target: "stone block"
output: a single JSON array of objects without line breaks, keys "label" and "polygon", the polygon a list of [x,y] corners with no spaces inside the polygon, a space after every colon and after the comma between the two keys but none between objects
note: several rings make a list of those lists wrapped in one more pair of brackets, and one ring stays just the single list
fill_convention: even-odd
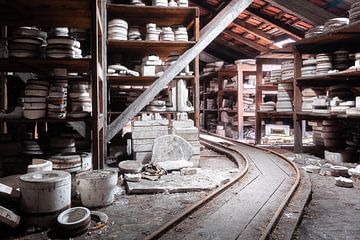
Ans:
[{"label": "stone block", "polygon": [[198,170],[198,168],[184,168],[180,170],[180,174],[183,175],[193,175],[197,174]]},{"label": "stone block", "polygon": [[190,159],[189,161],[192,162],[194,167],[199,167],[200,165],[200,155],[193,155]]},{"label": "stone block", "polygon": [[136,161],[141,162],[139,163],[145,164],[149,163],[151,160],[152,152],[137,152],[135,153],[134,154],[134,159],[136,159]]},{"label": "stone block", "polygon": [[140,182],[141,180],[141,173],[134,174],[126,173],[128,174],[124,174],[124,178],[126,181],[133,182]]},{"label": "stone block", "polygon": [[184,139],[178,136],[174,135],[167,135],[156,138],[154,141],[154,145],[152,153],[151,163],[158,162],[166,161],[189,160],[193,154],[193,150],[191,144]]},{"label": "stone block", "polygon": [[168,134],[168,130],[158,130],[152,131],[154,130],[147,131],[143,130],[145,131],[138,131],[132,132],[132,138],[135,139],[154,139],[158,137],[163,136]]},{"label": "stone block", "polygon": [[174,120],[173,122],[172,120],[172,126],[175,128],[190,128],[194,127],[194,121],[192,120],[178,121]]},{"label": "stone block", "polygon": [[177,160],[173,161],[166,161],[156,162],[157,165],[161,168],[162,168],[167,171],[179,170],[183,168],[189,168],[193,167],[193,163],[189,161],[185,160]]},{"label": "stone block", "polygon": [[153,147],[153,143],[149,144],[136,144],[134,145],[133,143],[133,152],[139,152],[152,151]]},{"label": "stone block", "polygon": [[20,223],[21,217],[16,214],[12,211],[8,209],[1,206],[0,207],[0,223],[2,223],[6,225],[10,226],[14,228],[18,227]]},{"label": "stone block", "polygon": [[144,121],[134,121],[133,123],[133,127],[141,127],[158,126],[168,126],[168,120],[148,120]]},{"label": "stone block", "polygon": [[160,126],[156,125],[158,126],[150,126],[136,127],[132,127],[132,131],[133,133],[136,132],[141,132],[145,131],[149,132],[152,131],[150,132],[163,131],[168,131],[168,126]]},{"label": "stone block", "polygon": [[174,128],[174,134],[179,136],[183,138],[188,141],[194,141],[199,140],[199,130],[195,127],[191,127],[193,128]]}]

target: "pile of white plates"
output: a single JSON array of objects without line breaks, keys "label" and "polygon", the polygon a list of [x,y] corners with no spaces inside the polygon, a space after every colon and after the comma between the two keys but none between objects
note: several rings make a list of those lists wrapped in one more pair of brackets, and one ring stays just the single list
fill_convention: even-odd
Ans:
[{"label": "pile of white plates", "polygon": [[178,0],[178,6],[181,7],[188,7],[188,0]]},{"label": "pile of white plates", "polygon": [[37,141],[33,140],[24,140],[22,143],[22,153],[26,155],[41,155],[43,154],[43,150],[42,149],[38,143]]},{"label": "pile of white plates", "polygon": [[360,20],[360,2],[355,2],[357,3],[352,4],[349,14],[349,18],[351,24],[352,23],[356,22]]},{"label": "pile of white plates", "polygon": [[168,0],[152,0],[152,6],[164,7],[168,7]]},{"label": "pile of white plates", "polygon": [[260,107],[260,111],[263,112],[271,112],[275,111],[275,106],[276,106],[275,102],[269,101],[271,102],[265,102],[261,103]]},{"label": "pile of white plates", "polygon": [[154,100],[152,101],[151,101],[147,107],[147,111],[151,111],[158,112],[166,111],[166,102],[161,100]]},{"label": "pile of white plates", "polygon": [[312,58],[311,58],[303,61],[303,67],[301,69],[301,75],[302,77],[306,77],[315,76],[316,74],[316,68],[317,64],[316,59]]},{"label": "pile of white plates", "polygon": [[345,50],[338,50],[340,51],[336,51],[332,54],[334,54],[334,69],[341,71],[347,70],[351,65],[351,63],[349,57],[349,52]]},{"label": "pile of white plates", "polygon": [[29,119],[36,119],[45,118],[46,116],[46,111],[47,107],[46,102],[46,98],[48,97],[49,89],[49,82],[48,82],[44,80],[35,79],[31,79],[27,81],[25,89],[24,108],[23,117]]},{"label": "pile of white plates", "polygon": [[69,93],[71,109],[70,113],[67,115],[71,118],[81,118],[89,116],[92,111],[91,97],[90,96],[89,86],[87,82],[77,82],[79,83],[72,84]]},{"label": "pile of white plates", "polygon": [[67,117],[66,116],[67,110],[66,112],[67,104],[67,95],[68,81],[66,77],[67,73],[66,69],[56,69],[54,72],[54,78],[51,83],[50,88],[50,90],[48,100],[48,112],[47,114],[49,118],[63,119]]},{"label": "pile of white plates", "polygon": [[89,31],[87,29],[79,28],[70,28],[70,35],[76,39],[77,40],[82,42],[87,40],[89,37]]},{"label": "pile of white plates", "polygon": [[160,40],[163,41],[173,41],[175,40],[175,36],[173,31],[171,27],[163,27],[161,32],[160,35]]},{"label": "pile of white plates", "polygon": [[177,7],[178,5],[178,3],[174,0],[170,0],[168,4],[169,7]]},{"label": "pile of white plates", "polygon": [[278,70],[272,70],[270,76],[270,82],[273,84],[275,84],[281,81],[281,69],[276,69]]},{"label": "pile of white plates", "polygon": [[325,22],[324,27],[325,28],[324,30],[325,32],[333,30],[338,28],[343,27],[349,24],[349,19],[347,18],[332,18],[334,19],[329,19],[329,20]]},{"label": "pile of white plates", "polygon": [[157,28],[155,23],[150,23],[146,25],[147,32],[146,33],[146,40],[151,41],[157,41],[159,40],[159,36],[161,31],[159,28]]},{"label": "pile of white plates", "polygon": [[318,25],[320,26],[317,26],[309,30],[305,33],[305,38],[308,38],[316,36],[320,34],[324,33],[325,29],[326,28],[322,25]]},{"label": "pile of white plates", "polygon": [[47,36],[46,32],[40,31],[39,29],[32,27],[21,27],[13,32],[11,38],[9,42],[9,56],[19,58],[34,58],[39,56],[39,52],[40,46],[46,42],[45,40]]},{"label": "pile of white plates", "polygon": [[141,34],[140,30],[138,26],[132,26],[129,28],[128,39],[129,40],[142,40],[141,35]]},{"label": "pile of white plates", "polygon": [[318,75],[327,74],[332,68],[333,67],[332,62],[332,58],[331,54],[323,53],[321,53],[316,55],[316,63],[317,61],[316,70],[316,75]]},{"label": "pile of white plates", "polygon": [[49,58],[82,58],[82,52],[80,48],[80,42],[78,41],[74,38],[69,35],[69,29],[65,27],[54,28],[49,35],[47,42],[48,44],[46,48],[46,56]]},{"label": "pile of white plates", "polygon": [[125,20],[119,19],[113,19],[109,21],[108,26],[108,39],[115,40],[128,40],[128,24]]},{"label": "pile of white plates", "polygon": [[304,88],[302,92],[302,111],[312,112],[313,106],[312,107],[314,99],[316,99],[317,95],[315,91],[311,88]]},{"label": "pile of white plates", "polygon": [[277,102],[276,105],[277,112],[292,112],[293,110],[292,100],[293,98],[293,84],[291,83],[279,83],[278,86]]},{"label": "pile of white plates", "polygon": [[182,26],[179,26],[175,31],[175,41],[188,41],[188,34],[186,28]]},{"label": "pile of white plates", "polygon": [[140,6],[145,6],[145,4],[141,1],[143,0],[131,0],[130,3],[131,5]]},{"label": "pile of white plates", "polygon": [[294,76],[294,61],[290,60],[292,61],[286,61],[282,63],[281,68],[281,81],[284,81],[293,80]]}]

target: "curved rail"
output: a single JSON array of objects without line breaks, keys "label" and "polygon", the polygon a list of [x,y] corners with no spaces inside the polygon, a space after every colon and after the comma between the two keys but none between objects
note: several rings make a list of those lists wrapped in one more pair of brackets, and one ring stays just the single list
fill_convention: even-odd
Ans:
[{"label": "curved rail", "polygon": [[282,212],[287,205],[297,188],[299,184],[300,180],[300,172],[296,166],[296,165],[280,154],[273,151],[235,141],[231,139],[211,134],[207,134],[219,138],[221,138],[231,143],[232,144],[228,144],[221,142],[215,142],[207,140],[208,139],[201,138],[201,143],[208,148],[225,155],[231,160],[239,167],[240,165],[240,160],[245,161],[245,169],[239,173],[234,176],[230,181],[217,189],[200,201],[186,209],[186,210],[172,219],[150,235],[145,238],[149,240],[152,239],[157,239],[173,228],[184,220],[189,216],[206,204],[218,196],[237,182],[243,178],[249,169],[250,162],[250,158],[234,147],[238,144],[247,147],[253,148],[259,151],[268,152],[275,155],[284,160],[291,165],[294,169],[296,173],[296,177],[295,181],[290,190],[270,221],[261,235],[260,239],[266,239],[269,235],[277,222]]}]

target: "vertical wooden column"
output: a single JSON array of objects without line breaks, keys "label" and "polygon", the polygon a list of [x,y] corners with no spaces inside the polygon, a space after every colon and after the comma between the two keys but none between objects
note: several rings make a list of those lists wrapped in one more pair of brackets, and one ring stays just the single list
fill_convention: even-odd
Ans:
[{"label": "vertical wooden column", "polygon": [[256,104],[256,116],[255,135],[255,142],[256,144],[260,144],[261,142],[261,117],[259,113],[260,109],[260,106],[262,102],[262,91],[260,88],[262,84],[263,74],[263,64],[261,60],[257,59],[256,62],[256,100],[255,98]]},{"label": "vertical wooden column", "polygon": [[[7,80],[6,76],[4,72],[1,72],[0,75],[1,90],[0,97],[0,110],[7,110],[8,106],[7,89]],[[6,41],[7,37],[7,26],[4,26],[4,24],[1,28],[1,45],[5,50],[7,43]],[[5,133],[7,133],[7,129],[6,122],[2,122],[0,125],[0,132]]]},{"label": "vertical wooden column", "polygon": [[[194,82],[195,100],[195,104],[194,108],[195,112],[195,126],[200,129],[200,59],[199,54],[194,60]],[[194,37],[195,41],[198,41],[200,37],[200,21],[199,17],[200,17],[199,9],[197,9],[196,14],[194,28]]]},{"label": "vertical wooden column", "polygon": [[298,78],[301,76],[302,56],[298,49],[294,46],[293,48],[294,56],[294,71],[295,69],[294,78],[294,110],[293,114],[294,132],[294,153],[298,153],[302,152],[302,121],[298,118],[296,113],[301,111],[302,98],[301,89],[296,80]]},{"label": "vertical wooden column", "polygon": [[244,78],[243,73],[242,64],[237,64],[237,109],[238,133],[238,139],[242,140],[243,138],[244,140],[244,117],[243,119],[244,114],[243,95],[244,86],[243,82]]}]

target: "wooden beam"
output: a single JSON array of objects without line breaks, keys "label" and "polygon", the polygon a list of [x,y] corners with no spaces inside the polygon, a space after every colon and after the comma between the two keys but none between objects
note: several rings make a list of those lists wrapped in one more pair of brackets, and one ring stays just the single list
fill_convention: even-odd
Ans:
[{"label": "wooden beam", "polygon": [[314,25],[321,25],[329,19],[334,18],[338,17],[337,16],[318,6],[308,1],[304,0],[265,0],[272,5],[281,9],[305,21]]},{"label": "wooden beam", "polygon": [[266,22],[266,23],[278,28],[283,32],[292,37],[299,40],[303,38],[304,36],[304,32],[288,24],[286,24],[280,21],[276,20],[272,17],[268,15],[263,13],[259,10],[252,7],[250,7],[245,11],[249,14],[254,15],[262,21]]},{"label": "wooden beam", "polygon": [[257,37],[262,39],[270,43],[274,42],[273,41],[273,39],[272,35],[262,31],[251,24],[246,22],[239,19],[237,19],[234,21],[234,25],[235,24],[242,28],[246,31],[256,36]]},{"label": "wooden beam", "polygon": [[210,63],[218,61],[223,61],[219,58],[218,58],[207,52],[204,51],[200,53],[199,58],[200,56],[200,61],[207,63]]},{"label": "wooden beam", "polygon": [[230,36],[232,38],[245,44],[252,48],[253,48],[261,52],[263,52],[267,51],[267,48],[261,45],[256,43],[255,41],[248,39],[244,37],[239,34],[235,33],[230,30],[225,30],[222,32],[226,35]]},{"label": "wooden beam", "polygon": [[235,60],[239,58],[240,56],[243,58],[254,58],[260,53],[254,51],[254,52],[248,50],[247,48],[241,47],[233,43],[228,41],[222,40],[218,38],[213,42],[215,43],[219,45],[220,45],[220,47],[224,49],[228,49],[231,54],[234,55],[235,53]]},{"label": "wooden beam", "polygon": [[119,116],[109,125],[106,138],[107,143],[138,113],[165,87],[169,84],[171,80],[179,74],[184,68],[187,65],[209,45],[232,21],[252,3],[252,0],[232,0],[214,19],[201,30],[200,37],[196,44],[179,57],[175,64],[171,65],[164,73],[164,74],[160,77],[146,90]]}]

